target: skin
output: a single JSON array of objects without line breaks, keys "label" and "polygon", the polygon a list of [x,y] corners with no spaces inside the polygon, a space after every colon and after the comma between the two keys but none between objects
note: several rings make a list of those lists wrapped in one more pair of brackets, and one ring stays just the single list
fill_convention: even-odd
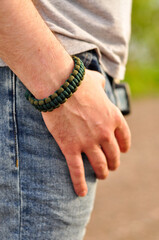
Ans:
[{"label": "skin", "polygon": [[[87,185],[85,180],[84,169],[81,153],[84,152],[87,156],[96,174],[97,178],[104,179],[108,176],[109,170],[114,170],[120,165],[120,152],[126,152],[130,148],[131,136],[129,128],[124,118],[118,109],[108,99],[103,89],[105,82],[104,76],[95,71],[87,70],[83,81],[76,92],[63,104],[57,109],[51,112],[42,113],[44,121],[48,129],[60,147],[66,159],[75,191],[78,196],[85,196],[87,193]],[[1,0],[0,17],[0,56],[21,80],[26,87],[34,94],[36,98],[42,99],[50,95],[61,86],[71,73],[74,66],[72,59],[49,29],[40,16],[31,0]]]}]

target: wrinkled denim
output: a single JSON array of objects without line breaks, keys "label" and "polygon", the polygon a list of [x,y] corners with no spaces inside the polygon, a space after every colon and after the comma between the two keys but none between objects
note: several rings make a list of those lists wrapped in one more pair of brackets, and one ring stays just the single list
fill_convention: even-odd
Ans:
[{"label": "wrinkled denim", "polygon": [[[52,136],[47,129],[41,115],[24,97],[26,88],[14,73],[7,67],[0,67],[0,239],[5,240],[82,240],[88,223],[93,206],[96,188],[96,178],[92,168],[84,154],[83,157],[86,179],[88,187],[88,193],[86,197],[79,197],[75,194],[65,159],[60,149]],[[97,57],[94,50],[80,55],[86,67],[94,70],[101,71]],[[112,89],[107,78],[106,88],[108,96],[113,100]],[[17,167],[17,160],[19,164]]]}]

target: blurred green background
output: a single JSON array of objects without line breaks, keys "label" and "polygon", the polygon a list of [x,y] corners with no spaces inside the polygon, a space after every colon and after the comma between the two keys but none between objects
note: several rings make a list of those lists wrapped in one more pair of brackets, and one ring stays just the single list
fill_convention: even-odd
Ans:
[{"label": "blurred green background", "polygon": [[130,45],[129,58],[125,80],[130,84],[132,96],[134,97],[145,96],[159,96],[159,0],[133,0],[132,19],[132,32]]},{"label": "blurred green background", "polygon": [[158,163],[159,149],[158,145],[159,141],[159,133],[158,129],[159,117],[159,31],[159,0],[133,0],[132,23],[132,34],[130,47],[129,58],[125,80],[129,82],[133,98],[132,105],[132,113],[126,119],[131,130],[132,140],[132,145],[130,151],[126,154],[121,154],[121,165],[118,171],[111,173],[106,181],[98,181],[97,193],[94,210],[92,216],[85,240],[159,240],[159,193],[158,189],[159,175],[159,165]]}]

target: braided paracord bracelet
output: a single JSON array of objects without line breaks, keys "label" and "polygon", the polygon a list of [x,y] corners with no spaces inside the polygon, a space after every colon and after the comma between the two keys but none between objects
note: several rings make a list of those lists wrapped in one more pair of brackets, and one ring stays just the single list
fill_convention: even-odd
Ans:
[{"label": "braided paracord bracelet", "polygon": [[50,112],[57,108],[62,104],[70,97],[71,97],[73,93],[77,90],[77,88],[81,83],[82,79],[83,80],[85,72],[85,68],[83,62],[78,57],[74,56],[73,55],[74,64],[74,68],[68,79],[67,79],[63,85],[51,95],[47,98],[41,99],[36,99],[33,95],[29,90],[26,91],[25,96],[28,101],[38,110],[41,112],[45,112],[49,111]]}]

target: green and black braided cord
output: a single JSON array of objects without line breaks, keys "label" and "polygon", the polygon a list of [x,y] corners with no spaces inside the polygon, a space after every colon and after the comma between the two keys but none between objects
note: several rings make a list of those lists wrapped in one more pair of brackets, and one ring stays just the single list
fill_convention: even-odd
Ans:
[{"label": "green and black braided cord", "polygon": [[60,88],[47,98],[41,99],[36,99],[29,90],[26,91],[25,96],[28,101],[38,110],[41,112],[45,112],[49,111],[50,112],[59,107],[60,107],[61,104],[65,103],[68,98],[72,96],[72,94],[76,91],[78,86],[80,85],[82,80],[83,80],[85,73],[85,67],[82,61],[78,57],[74,56],[73,55],[74,64],[75,62],[74,68],[68,79],[65,82]]}]

